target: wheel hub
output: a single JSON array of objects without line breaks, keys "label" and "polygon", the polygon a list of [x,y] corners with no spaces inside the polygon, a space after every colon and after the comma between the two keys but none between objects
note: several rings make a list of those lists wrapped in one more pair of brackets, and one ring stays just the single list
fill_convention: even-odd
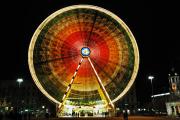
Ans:
[{"label": "wheel hub", "polygon": [[88,57],[89,56],[91,51],[90,50],[88,47],[83,47],[81,50],[81,55],[84,57]]}]

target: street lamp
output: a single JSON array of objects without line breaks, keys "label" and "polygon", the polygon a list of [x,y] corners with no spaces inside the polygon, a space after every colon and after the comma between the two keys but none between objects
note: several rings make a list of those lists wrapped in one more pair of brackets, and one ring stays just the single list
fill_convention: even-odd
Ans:
[{"label": "street lamp", "polygon": [[23,79],[22,78],[18,78],[17,81],[19,85],[19,89],[20,87],[20,86],[23,81]]},{"label": "street lamp", "polygon": [[151,91],[152,97],[151,95],[152,99],[152,109],[154,107],[154,103],[153,98],[154,98],[153,93],[153,82],[152,82],[154,78],[155,77],[151,75],[149,76],[148,77],[148,78],[151,82],[151,89],[152,87]]},{"label": "street lamp", "polygon": [[148,79],[151,80],[151,84],[152,92],[151,90],[152,94],[151,92],[153,98],[153,82],[152,82],[154,78],[154,76],[148,76]]},{"label": "street lamp", "polygon": [[42,108],[43,109],[46,107],[43,105]]},{"label": "street lamp", "polygon": [[[22,96],[20,94],[20,86],[23,81],[23,79],[21,78],[19,78],[15,81],[18,82],[19,85],[18,96]],[[21,108],[20,106],[21,104],[20,99],[21,98],[17,97],[17,108],[18,112],[19,112]]]}]

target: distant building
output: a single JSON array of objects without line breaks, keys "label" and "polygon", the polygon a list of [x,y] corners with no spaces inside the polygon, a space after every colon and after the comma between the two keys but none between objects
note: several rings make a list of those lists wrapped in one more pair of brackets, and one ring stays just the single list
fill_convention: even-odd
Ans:
[{"label": "distant building", "polygon": [[36,116],[43,117],[47,112],[53,116],[56,116],[52,114],[57,112],[55,112],[56,108],[55,105],[51,102],[40,92],[32,81],[29,82],[25,81],[19,86],[17,82],[15,81],[7,80],[3,80],[5,81],[0,81],[0,112],[4,114],[12,111],[17,112],[23,114],[27,113],[30,114],[35,117]]},{"label": "distant building", "polygon": [[171,94],[168,102],[166,102],[166,106],[168,115],[176,116],[180,116],[180,77],[178,73],[174,72],[170,74],[169,73],[169,78],[170,92]]},{"label": "distant building", "polygon": [[153,99],[155,112],[159,114],[159,113],[161,114],[162,113],[166,113],[170,116],[180,116],[180,78],[178,73],[174,72],[173,72],[168,75],[169,77],[168,76],[169,82],[169,92],[165,93],[158,94],[151,96],[152,98]]}]

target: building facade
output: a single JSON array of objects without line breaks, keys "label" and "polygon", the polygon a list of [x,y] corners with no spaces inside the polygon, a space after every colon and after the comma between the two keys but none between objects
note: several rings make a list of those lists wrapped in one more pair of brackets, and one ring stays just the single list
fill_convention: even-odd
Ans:
[{"label": "building facade", "polygon": [[44,117],[46,113],[47,113],[52,116],[56,116],[54,114],[56,109],[55,105],[44,96],[37,88],[32,81],[25,81],[20,84],[22,85],[18,85],[18,83],[14,80],[15,81],[9,80],[5,80],[0,82],[0,113],[4,115],[7,114],[12,113],[10,112],[21,114],[21,115],[28,114],[32,117]]},{"label": "building facade", "polygon": [[180,77],[178,73],[174,72],[170,74],[169,75],[170,94],[170,97],[168,102],[166,102],[167,114],[171,116],[179,116],[180,118]]},{"label": "building facade", "polygon": [[155,112],[158,114],[165,113],[170,116],[180,116],[180,79],[179,74],[173,71],[174,72],[172,72],[168,75],[169,83],[169,92],[165,93],[158,94],[151,96],[153,100],[154,104],[155,102],[154,106]]}]

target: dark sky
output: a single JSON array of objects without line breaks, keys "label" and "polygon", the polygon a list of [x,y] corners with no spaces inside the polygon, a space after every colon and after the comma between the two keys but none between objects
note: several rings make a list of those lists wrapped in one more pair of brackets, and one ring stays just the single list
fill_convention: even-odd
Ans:
[{"label": "dark sky", "polygon": [[171,13],[166,13],[162,10],[159,10],[160,6],[150,3],[140,2],[132,2],[132,0],[117,0],[110,0],[110,2],[106,2],[105,0],[44,0],[40,2],[27,1],[16,3],[18,2],[8,2],[1,4],[1,26],[1,44],[0,49],[1,53],[1,57],[0,61],[1,65],[1,75],[0,79],[1,81],[5,80],[14,81],[19,77],[25,78],[25,81],[32,81],[31,78],[28,67],[27,57],[28,47],[32,36],[34,32],[40,23],[48,16],[55,11],[62,8],[70,5],[79,4],[90,4],[99,6],[111,11],[120,17],[129,27],[133,33],[137,41],[139,47],[140,55],[140,66],[138,75],[136,81],[136,86],[138,95],[138,99],[142,102],[149,101],[149,95],[151,94],[151,90],[150,81],[148,81],[147,76],[151,74],[155,76],[154,83],[155,93],[168,92],[168,78],[167,74],[172,66],[176,66],[178,71],[178,68],[180,59],[178,51],[178,47],[179,45],[177,41],[172,41],[177,38],[173,35],[168,35],[175,32],[170,32],[169,22],[164,22],[165,15],[169,15]]}]

